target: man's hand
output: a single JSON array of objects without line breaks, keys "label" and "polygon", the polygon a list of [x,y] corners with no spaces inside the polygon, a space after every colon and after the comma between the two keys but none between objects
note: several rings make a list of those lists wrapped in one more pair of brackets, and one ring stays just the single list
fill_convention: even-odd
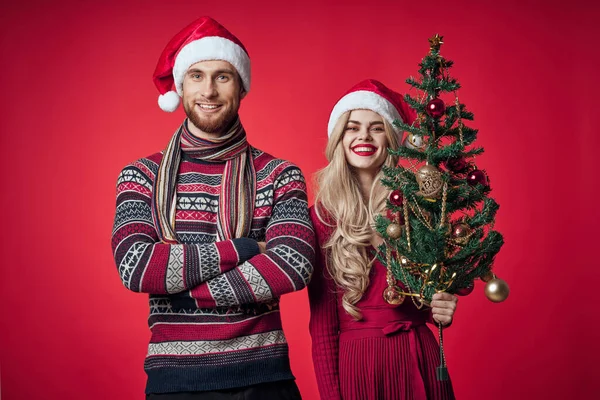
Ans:
[{"label": "man's hand", "polygon": [[258,242],[259,249],[261,254],[264,254],[266,251],[266,242]]},{"label": "man's hand", "polygon": [[440,323],[444,326],[448,325],[452,322],[453,318],[457,305],[458,297],[449,293],[441,292],[433,295],[431,305],[433,318],[436,322]]}]

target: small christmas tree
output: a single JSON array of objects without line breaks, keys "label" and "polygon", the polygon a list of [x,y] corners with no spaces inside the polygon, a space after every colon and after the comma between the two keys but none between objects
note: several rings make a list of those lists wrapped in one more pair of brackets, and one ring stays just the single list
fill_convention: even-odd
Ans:
[{"label": "small christmas tree", "polygon": [[[486,281],[486,296],[495,303],[505,300],[509,292],[508,284],[491,273],[492,264],[503,243],[502,235],[493,229],[494,219],[499,206],[489,195],[491,189],[488,175],[476,166],[475,157],[483,153],[483,148],[473,146],[478,131],[463,124],[465,120],[472,121],[474,117],[458,99],[459,82],[450,76],[449,70],[454,63],[439,55],[443,37],[436,35],[429,39],[430,51],[420,64],[420,79],[411,77],[406,81],[419,92],[415,98],[406,94],[405,99],[418,115],[412,125],[395,120],[396,125],[409,134],[399,149],[390,153],[399,156],[400,164],[394,168],[385,168],[383,184],[392,190],[387,203],[387,218],[379,217],[376,222],[378,232],[385,238],[383,261],[388,267],[387,288],[382,295],[389,304],[400,304],[409,296],[419,309],[429,304],[435,291],[467,295],[473,288],[475,279],[479,278]],[[440,364],[437,370],[437,380],[447,380],[448,376],[443,348],[442,324],[439,324]],[[454,101],[447,107],[442,97],[453,93]],[[403,283],[404,288],[398,288],[397,279]]]},{"label": "small christmas tree", "polygon": [[[501,234],[493,230],[494,219],[499,206],[490,196],[491,186],[487,174],[477,167],[475,157],[483,153],[483,148],[474,146],[478,131],[467,126],[464,122],[473,120],[473,115],[458,99],[459,82],[448,74],[453,62],[441,56],[442,36],[436,35],[429,39],[430,51],[420,64],[419,78],[410,77],[407,82],[418,91],[416,97],[405,95],[406,102],[417,112],[417,119],[410,125],[397,120],[395,124],[409,134],[398,150],[390,152],[400,157],[399,165],[393,168],[385,168],[383,184],[392,190],[387,203],[387,217],[377,217],[376,228],[385,240],[381,258],[388,268],[388,286],[383,297],[391,304],[399,304],[409,296],[418,308],[429,304],[434,293],[440,291],[466,295],[472,290],[476,278],[487,281],[486,294],[491,301],[503,301],[508,295],[508,287],[504,281],[496,278],[491,269],[494,258],[504,242]],[[398,286],[396,280],[402,281],[404,288]],[[450,98],[449,106],[445,104],[444,98]]]}]

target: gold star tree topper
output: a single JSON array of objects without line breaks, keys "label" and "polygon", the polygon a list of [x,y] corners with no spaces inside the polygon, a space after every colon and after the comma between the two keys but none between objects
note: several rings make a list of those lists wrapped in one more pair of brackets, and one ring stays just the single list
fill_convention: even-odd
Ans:
[{"label": "gold star tree topper", "polygon": [[430,44],[430,50],[433,51],[439,51],[440,48],[443,43],[443,36],[438,35],[440,34],[435,34],[434,36],[428,39],[428,40]]}]

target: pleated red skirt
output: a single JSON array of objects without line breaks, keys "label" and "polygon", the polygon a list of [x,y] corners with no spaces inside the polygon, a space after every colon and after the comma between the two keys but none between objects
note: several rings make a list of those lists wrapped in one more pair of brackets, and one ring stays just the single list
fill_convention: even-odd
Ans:
[{"label": "pleated red skirt", "polygon": [[343,400],[449,400],[455,398],[450,380],[440,382],[436,378],[436,369],[440,364],[439,346],[431,330],[425,324],[397,331],[390,335],[385,335],[381,329],[364,329],[342,332],[339,339],[339,381]]}]

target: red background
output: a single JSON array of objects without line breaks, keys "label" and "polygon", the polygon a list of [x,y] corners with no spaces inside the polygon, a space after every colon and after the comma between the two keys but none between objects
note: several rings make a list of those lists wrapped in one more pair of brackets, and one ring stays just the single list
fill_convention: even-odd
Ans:
[{"label": "red background", "polygon": [[[446,334],[447,359],[458,399],[542,399],[585,398],[596,392],[599,355],[597,295],[598,259],[594,247],[597,238],[599,181],[592,158],[600,142],[592,129],[592,116],[596,117],[598,52],[597,22],[600,8],[591,1],[507,1],[485,6],[482,1],[423,2],[383,1],[279,1],[265,2],[241,1],[190,2],[178,1],[101,2],[67,1],[2,1],[0,7],[0,113],[3,229],[0,286],[0,371],[2,399],[141,399],[146,378],[142,368],[148,337],[146,296],[128,292],[120,282],[111,256],[110,243],[116,178],[123,165],[164,148],[184,115],[160,112],[151,75],[162,48],[178,30],[200,15],[211,15],[235,33],[245,44],[253,61],[253,88],[242,104],[241,115],[252,145],[299,164],[308,179],[325,164],[326,122],[334,102],[348,87],[369,76],[401,91],[409,89],[404,82],[428,50],[427,38],[439,31],[445,38],[442,54],[456,62],[453,74],[464,85],[459,98],[475,113],[480,143],[488,152],[477,161],[489,173],[500,208],[496,226],[505,236],[506,244],[497,259],[496,272],[510,283],[512,291],[507,302],[495,305],[485,299],[481,282],[471,296],[461,299],[454,326]],[[283,298],[284,327],[290,344],[293,370],[305,399],[318,399],[311,359],[306,290]]]}]

